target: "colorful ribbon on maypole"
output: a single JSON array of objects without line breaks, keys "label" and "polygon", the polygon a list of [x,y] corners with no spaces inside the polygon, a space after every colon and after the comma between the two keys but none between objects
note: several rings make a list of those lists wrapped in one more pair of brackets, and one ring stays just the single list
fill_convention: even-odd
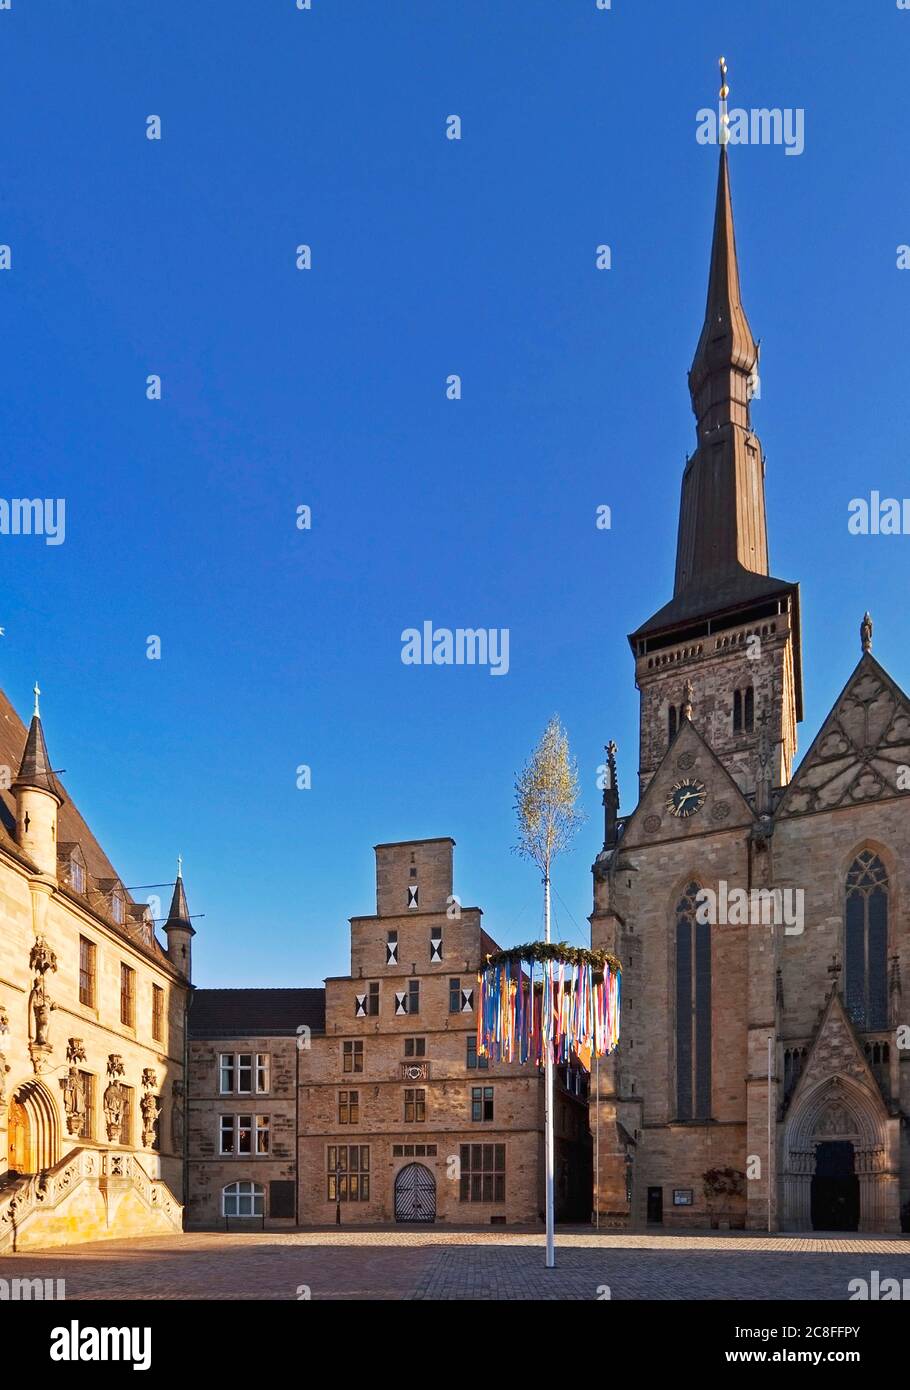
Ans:
[{"label": "colorful ribbon on maypole", "polygon": [[592,1057],[612,1053],[619,1042],[622,971],[619,961],[605,952],[586,951],[563,944],[534,943],[488,956],[479,976],[477,1052],[495,1062],[530,1061],[542,1066],[549,1047],[555,1062],[564,1063],[576,1058],[589,1068]]}]

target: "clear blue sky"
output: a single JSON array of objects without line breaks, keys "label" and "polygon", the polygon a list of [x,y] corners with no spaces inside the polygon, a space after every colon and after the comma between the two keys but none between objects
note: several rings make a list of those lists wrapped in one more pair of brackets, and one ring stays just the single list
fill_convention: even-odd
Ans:
[{"label": "clear blue sky", "polygon": [[[909,273],[896,270],[896,245],[910,240],[905,98],[910,60],[910,17],[889,0],[796,4],[789,0],[619,0],[605,13],[591,0],[318,0],[304,13],[290,0],[162,0],[154,5],[18,0],[0,15],[0,241],[12,246],[12,269],[0,273],[0,441],[4,497],[66,497],[66,543],[0,536],[0,682],[25,716],[37,675],[50,748],[71,792],[129,885],[163,880],[183,851],[200,985],[308,985],[347,968],[347,917],[373,910],[373,844],[449,834],[456,838],[456,889],[503,944],[537,934],[540,891],[535,872],[514,855],[513,778],[554,710],[568,727],[590,819],[556,873],[558,931],[581,942],[591,904],[589,867],[603,840],[596,768],[606,739],[618,739],[624,811],[634,805],[638,704],[626,634],[671,596],[680,474],[695,437],[685,378],[703,315],[717,151],[695,143],[695,111],[715,101],[717,54],[728,56],[732,105],[805,108],[806,152],[749,146],[730,151],[745,304],[762,348],[762,398],[753,415],[765,448],[773,572],[802,581],[807,701],[802,753],[859,656],[858,623],[867,605],[876,619],[876,655],[908,687],[908,537],[850,537],[846,505],[855,495],[907,493]],[[510,628],[511,672],[402,666],[400,632],[423,623]],[[145,400],[147,374],[163,376],[163,401]],[[313,271],[294,269],[300,242],[313,246]],[[445,140],[445,117],[463,117],[462,142]],[[611,272],[593,267],[599,242],[613,248]],[[462,374],[463,400],[446,400],[445,378]],[[594,528],[599,503],[613,507],[613,530]],[[313,507],[312,531],[295,529],[297,505]],[[145,139],[147,115],[161,115],[163,140]],[[162,660],[145,658],[148,635],[162,637]],[[300,763],[312,766],[312,790],[294,785]]]}]

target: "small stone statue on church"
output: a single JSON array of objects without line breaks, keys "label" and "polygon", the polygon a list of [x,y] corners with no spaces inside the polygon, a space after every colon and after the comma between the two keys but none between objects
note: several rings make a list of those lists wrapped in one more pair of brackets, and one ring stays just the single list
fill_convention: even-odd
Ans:
[{"label": "small stone statue on church", "polygon": [[872,648],[873,634],[873,621],[870,613],[866,611],[860,627],[862,648],[863,652],[871,652]]}]

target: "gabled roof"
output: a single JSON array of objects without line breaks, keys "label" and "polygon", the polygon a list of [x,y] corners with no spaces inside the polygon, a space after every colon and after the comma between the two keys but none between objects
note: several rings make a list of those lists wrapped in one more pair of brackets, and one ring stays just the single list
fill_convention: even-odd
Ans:
[{"label": "gabled roof", "polygon": [[870,1066],[861,1041],[838,990],[833,987],[818,1018],[798,1082],[785,1108],[785,1113],[790,1115],[799,1110],[809,1094],[830,1083],[834,1075],[843,1075],[865,1090],[883,1110],[885,1104],[879,1084]]},{"label": "gabled roof", "polygon": [[[624,830],[617,847],[620,851],[645,843],[671,840],[678,841],[705,833],[753,825],[756,820],[755,812],[726,767],[692,722],[684,718],[642,794],[634,811],[625,818]],[[686,820],[679,820],[668,811],[666,804],[669,793],[676,780],[695,775],[708,787],[708,801],[703,812]],[[724,815],[719,820],[712,817],[722,807]],[[651,830],[652,816],[655,824]]]},{"label": "gabled roof", "polygon": [[323,1033],[325,1029],[325,990],[320,988],[223,988],[225,989],[195,989],[188,1017],[188,1035],[193,1038],[293,1036],[303,1024],[314,1033]]},{"label": "gabled roof", "polygon": [[906,795],[897,785],[898,768],[910,765],[910,699],[868,650],[861,658],[783,794],[774,816],[779,818],[859,804],[885,797]]}]

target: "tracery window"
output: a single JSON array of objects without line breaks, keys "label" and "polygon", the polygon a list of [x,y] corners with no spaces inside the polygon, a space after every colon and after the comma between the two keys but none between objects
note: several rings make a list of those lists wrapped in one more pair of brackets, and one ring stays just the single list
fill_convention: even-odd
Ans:
[{"label": "tracery window", "polygon": [[707,1119],[711,1113],[711,928],[709,923],[697,921],[699,884],[692,880],[686,887],[676,906],[675,942],[676,946],[676,1110],[678,1120]]},{"label": "tracery window", "polygon": [[888,876],[882,860],[873,851],[865,850],[856,857],[847,875],[845,911],[845,997],[847,1010],[856,1027],[865,1031],[884,1029],[888,1026],[887,955],[888,945]]}]

